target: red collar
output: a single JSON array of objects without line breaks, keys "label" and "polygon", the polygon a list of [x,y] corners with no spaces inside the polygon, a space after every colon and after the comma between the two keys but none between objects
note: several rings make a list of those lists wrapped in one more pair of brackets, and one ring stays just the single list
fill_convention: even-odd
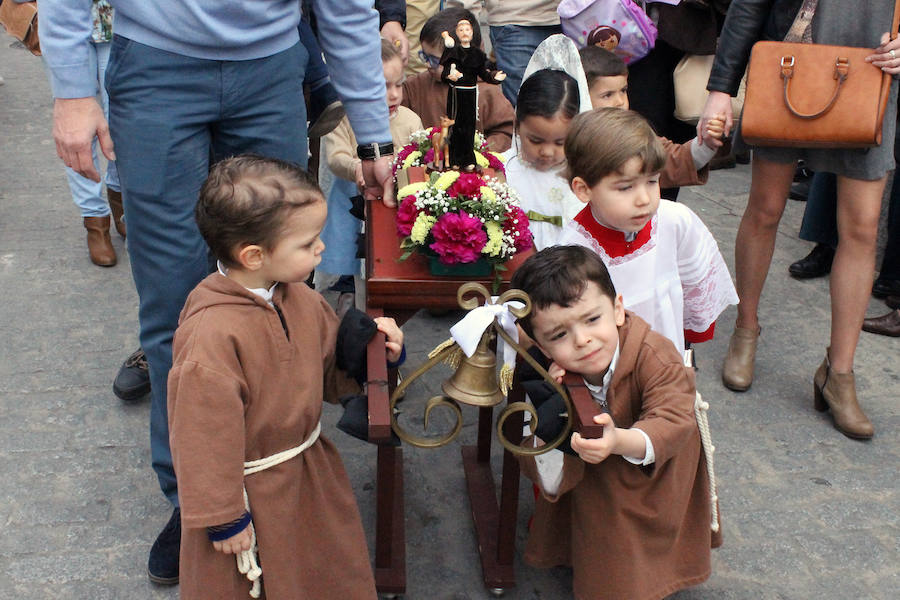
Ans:
[{"label": "red collar", "polygon": [[588,205],[577,214],[574,220],[586,230],[590,236],[594,238],[605,251],[610,258],[618,258],[633,253],[651,240],[652,217],[638,233],[633,241],[626,241],[624,233],[607,227],[597,222],[590,209],[590,205]]}]

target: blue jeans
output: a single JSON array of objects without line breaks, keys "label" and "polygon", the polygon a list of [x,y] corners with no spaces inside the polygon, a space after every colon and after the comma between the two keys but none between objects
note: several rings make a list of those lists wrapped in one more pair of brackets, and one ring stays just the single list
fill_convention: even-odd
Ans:
[{"label": "blue jeans", "polygon": [[210,272],[208,249],[197,228],[193,215],[198,193],[212,162],[233,155],[252,152],[307,165],[306,119],[302,89],[307,54],[301,43],[271,57],[244,61],[218,61],[193,58],[153,48],[116,35],[114,39],[105,81],[110,100],[110,128],[115,146],[128,226],[127,244],[139,299],[140,341],[149,362],[151,383],[151,456],[164,495],[177,506],[177,487],[169,445],[167,411],[167,378],[172,362],[172,341],[180,311],[189,292]]},{"label": "blue jeans", "polygon": [[490,26],[490,36],[496,58],[497,67],[506,73],[507,77],[502,83],[502,90],[514,108],[524,72],[530,59],[538,45],[545,39],[553,34],[562,33],[561,27],[557,25],[547,26],[530,26],[507,25],[503,26]]},{"label": "blue jeans", "polygon": [[838,243],[838,236],[836,211],[837,207],[837,176],[831,173],[818,172],[813,175],[811,182],[806,205],[799,235],[801,239],[836,248]]},{"label": "blue jeans", "polygon": [[[79,207],[82,217],[102,217],[110,214],[110,209],[102,194],[103,182],[95,182],[80,175],[70,168],[66,167],[67,179],[74,203]],[[108,117],[108,97],[104,84],[105,74],[110,53],[110,43],[97,43],[90,43],[91,52],[89,58],[91,62],[91,72],[96,74],[101,96],[101,104],[104,114]],[[105,182],[109,189],[119,191],[119,183],[115,161],[108,161]],[[93,165],[101,173],[98,157],[98,143],[96,137],[92,144]]]},{"label": "blue jeans", "polygon": [[361,229],[361,221],[349,213],[351,205],[350,197],[355,196],[358,191],[355,183],[336,177],[335,178],[328,197],[328,211],[325,225],[320,237],[325,245],[318,271],[335,275],[358,275],[360,271],[360,260],[356,258],[357,248],[357,237]]}]

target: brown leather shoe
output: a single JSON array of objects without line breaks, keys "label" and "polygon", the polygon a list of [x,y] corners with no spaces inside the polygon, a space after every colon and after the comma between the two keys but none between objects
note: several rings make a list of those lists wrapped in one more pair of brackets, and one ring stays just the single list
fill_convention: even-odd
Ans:
[{"label": "brown leather shoe", "polygon": [[126,229],[123,217],[124,212],[121,192],[107,188],[107,198],[115,227],[120,236],[124,239],[126,238]]},{"label": "brown leather shoe", "polygon": [[112,245],[109,232],[110,222],[110,215],[102,217],[84,217],[84,226],[87,231],[87,243],[91,260],[95,265],[107,267],[115,265],[117,261],[116,253]]},{"label": "brown leather shoe", "polygon": [[759,327],[755,330],[736,326],[730,340],[727,355],[723,366],[722,377],[723,384],[731,390],[740,392],[748,390],[752,383],[755,357],[760,331]]},{"label": "brown leather shoe", "polygon": [[862,330],[871,333],[893,337],[900,337],[900,310],[894,310],[889,313],[879,317],[867,318],[863,320]]},{"label": "brown leather shoe", "polygon": [[860,407],[856,396],[855,385],[855,378],[853,372],[847,373],[837,373],[831,371],[828,353],[816,372],[814,378],[814,408],[821,412],[830,408],[835,428],[848,437],[856,439],[868,439],[874,436],[874,427]]}]

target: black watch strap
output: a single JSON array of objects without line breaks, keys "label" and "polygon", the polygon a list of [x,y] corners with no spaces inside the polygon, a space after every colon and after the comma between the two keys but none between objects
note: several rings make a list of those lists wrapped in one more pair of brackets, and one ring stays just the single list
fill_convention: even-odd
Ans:
[{"label": "black watch strap", "polygon": [[357,146],[357,155],[362,160],[375,160],[384,155],[390,155],[394,153],[393,142],[387,142],[385,143],[375,143]]}]

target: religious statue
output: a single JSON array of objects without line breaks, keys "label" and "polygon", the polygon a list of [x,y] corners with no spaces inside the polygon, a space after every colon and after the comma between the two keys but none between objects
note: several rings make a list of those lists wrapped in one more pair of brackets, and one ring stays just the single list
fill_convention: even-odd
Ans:
[{"label": "religious statue", "polygon": [[477,114],[477,81],[479,77],[487,83],[498,84],[506,78],[506,74],[499,70],[494,75],[487,67],[488,62],[485,53],[479,48],[472,46],[473,30],[471,23],[465,19],[458,21],[453,37],[448,31],[441,32],[445,48],[440,61],[443,68],[441,78],[450,85],[447,102],[447,116],[455,122],[450,131],[449,145],[450,165],[461,170],[475,170],[474,142]]}]

